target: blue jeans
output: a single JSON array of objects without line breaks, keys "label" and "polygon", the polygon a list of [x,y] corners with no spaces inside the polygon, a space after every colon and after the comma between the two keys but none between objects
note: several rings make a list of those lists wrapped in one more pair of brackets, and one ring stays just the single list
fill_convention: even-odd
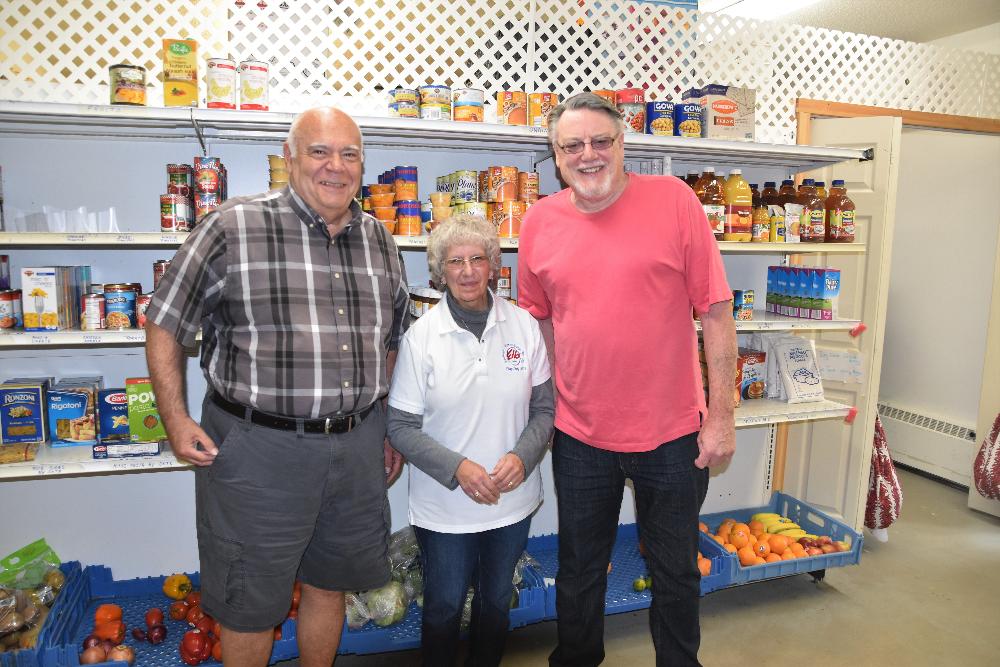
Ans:
[{"label": "blue jeans", "polygon": [[592,447],[556,429],[553,447],[553,468],[558,506],[559,532],[559,567],[556,579],[556,597],[558,645],[548,659],[551,666],[593,667],[604,660],[603,632],[607,575],[626,478],[632,479],[635,495],[638,527],[647,553],[646,561],[653,581],[649,622],[658,667],[696,665],[700,639],[699,608],[700,578],[696,560],[698,548],[698,515],[707,491],[709,472],[693,466],[698,455],[697,432],[677,439],[648,452],[618,453]]},{"label": "blue jeans", "polygon": [[469,656],[465,664],[469,667],[494,667],[500,664],[509,630],[509,613],[514,587],[512,582],[515,565],[525,548],[531,519],[530,515],[515,524],[482,532],[451,534],[414,527],[421,554],[424,576],[424,603],[422,617],[422,654],[424,667],[454,667],[457,655],[462,611],[470,584],[475,591],[472,607]]}]

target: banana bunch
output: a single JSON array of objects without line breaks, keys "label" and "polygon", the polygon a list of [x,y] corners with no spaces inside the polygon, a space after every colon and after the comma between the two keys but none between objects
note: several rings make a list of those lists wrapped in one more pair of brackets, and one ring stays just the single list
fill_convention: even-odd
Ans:
[{"label": "banana bunch", "polygon": [[808,537],[814,539],[818,536],[809,534],[797,524],[788,518],[775,513],[757,513],[751,516],[751,521],[758,521],[764,525],[766,531],[771,534],[780,534],[793,540],[797,540],[803,537]]}]

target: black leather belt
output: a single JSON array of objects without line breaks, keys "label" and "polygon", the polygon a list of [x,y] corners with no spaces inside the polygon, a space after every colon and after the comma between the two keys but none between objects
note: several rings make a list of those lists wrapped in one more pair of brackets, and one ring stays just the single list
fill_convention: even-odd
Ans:
[{"label": "black leather belt", "polygon": [[[358,413],[337,417],[321,419],[299,419],[276,416],[250,409],[250,422],[277,430],[297,431],[300,423],[304,432],[309,433],[339,434],[349,432],[361,424],[373,409],[373,404]],[[222,398],[219,394],[212,392],[211,399],[214,404],[229,413],[242,419],[246,418],[247,408]]]}]

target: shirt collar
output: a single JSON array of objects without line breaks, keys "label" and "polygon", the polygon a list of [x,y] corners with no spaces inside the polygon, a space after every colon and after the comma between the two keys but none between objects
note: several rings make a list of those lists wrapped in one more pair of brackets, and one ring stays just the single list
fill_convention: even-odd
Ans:
[{"label": "shirt collar", "polygon": [[[466,331],[456,323],[450,309],[446,303],[439,303],[437,307],[442,309],[443,313],[440,334],[443,335],[456,332]],[[492,305],[486,323],[484,333],[489,330],[498,323],[506,319],[503,313],[498,306],[498,299],[495,293],[488,286],[488,290],[492,298]],[[450,300],[450,294],[445,288],[443,299]]]},{"label": "shirt collar", "polygon": [[[322,232],[328,236],[327,223],[323,217],[305,202],[289,183],[287,187],[291,206],[306,225]],[[352,199],[350,206],[351,217],[344,229],[360,225],[363,216],[361,208],[357,201]]]}]

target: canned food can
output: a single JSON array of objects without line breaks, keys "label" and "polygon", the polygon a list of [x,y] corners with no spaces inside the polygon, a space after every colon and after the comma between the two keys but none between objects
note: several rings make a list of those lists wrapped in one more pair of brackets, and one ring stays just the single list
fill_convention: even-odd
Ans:
[{"label": "canned food can", "polygon": [[109,67],[110,105],[125,105],[146,106],[146,71],[144,67],[125,64],[117,64]]},{"label": "canned food can", "polygon": [[419,105],[412,103],[398,102],[400,103],[389,103],[389,117],[410,118],[420,118],[420,109]]},{"label": "canned food can", "polygon": [[497,114],[498,122],[502,124],[513,125],[527,125],[527,94],[523,91],[501,91],[497,93]]},{"label": "canned food can", "polygon": [[204,193],[212,193],[221,194],[223,190],[223,172],[220,159],[212,157],[195,157],[193,169],[194,192],[197,194]]},{"label": "canned food can", "polygon": [[491,166],[489,169],[489,182],[488,189],[490,194],[489,201],[500,202],[514,200],[518,199],[518,171],[517,167],[504,166]]},{"label": "canned food can", "polygon": [[692,103],[674,104],[674,135],[684,137],[702,137],[702,109],[700,104]]},{"label": "canned food can", "polygon": [[206,99],[208,108],[236,109],[236,96],[237,66],[234,60],[226,58],[208,58],[206,72]]},{"label": "canned food can", "polygon": [[81,329],[89,331],[101,330],[105,328],[106,324],[105,297],[103,293],[89,293],[82,296],[81,313]]},{"label": "canned food can", "polygon": [[498,236],[501,238],[516,238],[519,236],[521,224],[526,207],[525,202],[514,200],[494,202],[494,207],[492,215],[492,221],[497,226]]},{"label": "canned food can", "polygon": [[219,193],[197,193],[195,196],[195,220],[197,220],[207,213],[217,208],[221,204],[221,199]]},{"label": "canned food can", "polygon": [[518,172],[518,199],[525,201],[532,201],[537,200],[539,191],[539,176],[537,172]]},{"label": "canned food can", "polygon": [[269,110],[268,99],[269,69],[268,63],[255,60],[246,60],[239,63],[240,110],[256,110],[265,111]]},{"label": "canned food can", "polygon": [[170,260],[156,260],[153,265],[153,291],[155,292],[161,279],[170,265]]},{"label": "canned food can", "polygon": [[416,236],[421,234],[422,229],[421,202],[417,200],[405,200],[396,202],[397,212],[397,220],[396,233],[401,236]]},{"label": "canned food can", "polygon": [[484,118],[484,113],[485,93],[483,90],[467,88],[462,88],[453,90],[452,96],[453,118],[456,121],[473,122],[482,122]]},{"label": "canned food can", "polygon": [[104,293],[105,303],[105,329],[121,329],[134,328],[136,324],[136,298],[137,294],[132,284],[106,284]]},{"label": "canned food can", "polygon": [[188,197],[180,194],[168,194],[160,195],[160,205],[161,231],[169,232],[188,231],[189,225],[190,207]]},{"label": "canned food can", "polygon": [[416,166],[398,166],[394,168],[395,175],[393,183],[396,201],[405,200],[418,200],[418,171]]},{"label": "canned food can", "polygon": [[646,128],[644,90],[640,88],[629,88],[616,91],[616,100],[617,106],[622,115],[626,133],[644,134]]},{"label": "canned food can", "polygon": [[489,220],[488,211],[488,202],[463,202],[456,207],[456,212],[480,216]]},{"label": "canned food can", "polygon": [[511,267],[500,267],[499,275],[497,279],[496,290],[496,297],[509,299],[512,294],[512,280]]},{"label": "canned food can", "polygon": [[613,106],[617,106],[617,102],[616,93],[614,90],[606,89],[599,89],[591,91],[591,92],[596,95],[605,99]]},{"label": "canned food can", "polygon": [[441,85],[432,84],[418,87],[421,105],[445,105],[450,107],[452,99],[450,87]]},{"label": "canned food can", "polygon": [[146,312],[150,303],[152,295],[149,293],[145,294],[140,294],[136,296],[136,323],[138,328],[144,329],[146,322]]},{"label": "canned food can", "polygon": [[0,292],[0,329],[14,329],[23,327],[23,319],[21,289],[5,289]]},{"label": "canned food can", "polygon": [[415,89],[409,89],[398,87],[389,92],[389,100],[390,104],[400,104],[419,105],[421,99],[420,92]]},{"label": "canned food can", "polygon": [[485,202],[489,201],[489,170],[478,171],[478,201]]},{"label": "canned food can", "polygon": [[420,104],[420,118],[430,120],[451,120],[451,106],[449,102],[448,104]]},{"label": "canned food can", "polygon": [[535,127],[546,127],[549,113],[559,104],[558,95],[554,93],[531,93],[528,97],[528,125]]},{"label": "canned food can", "polygon": [[430,201],[421,202],[421,218],[422,222],[426,223],[432,221],[433,217],[432,204]]},{"label": "canned food can", "polygon": [[479,198],[479,175],[477,171],[471,170],[462,170],[454,172],[455,180],[452,196],[452,202],[476,202]]},{"label": "canned food can", "polygon": [[674,106],[672,102],[666,101],[652,101],[646,103],[646,133],[656,136],[673,136],[673,124]]}]

